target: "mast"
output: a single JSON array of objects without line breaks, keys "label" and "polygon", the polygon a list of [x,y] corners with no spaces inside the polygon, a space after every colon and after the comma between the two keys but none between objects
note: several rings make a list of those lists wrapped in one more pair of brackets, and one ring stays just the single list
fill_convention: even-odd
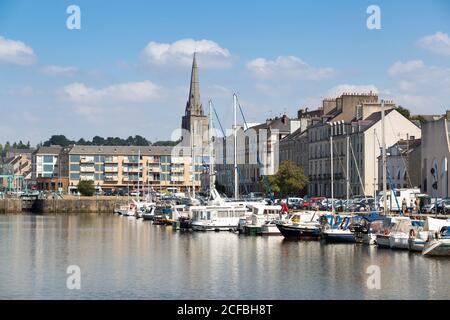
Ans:
[{"label": "mast", "polygon": [[210,196],[211,198],[212,192],[212,191],[215,187],[215,182],[214,163],[213,156],[214,158],[213,149],[213,141],[212,130],[213,126],[212,119],[212,102],[213,101],[209,100],[209,162],[210,160],[209,173],[210,177],[209,179],[210,187],[209,185]]},{"label": "mast", "polygon": [[350,137],[348,133],[347,132],[346,143],[347,143],[346,148],[346,199],[348,204],[349,198],[350,186],[349,167],[349,160],[350,152],[349,147]]},{"label": "mast", "polygon": [[376,157],[376,129],[374,128],[373,134],[374,156],[374,169],[373,167],[374,181],[373,185],[374,187],[374,206],[376,212],[377,210],[377,188],[376,181],[377,177],[376,172],[377,161],[378,157]]},{"label": "mast", "polygon": [[237,154],[237,98],[236,94],[233,94],[234,112],[234,128],[233,126],[234,132],[234,198],[237,200],[239,196],[238,175]]},{"label": "mast", "polygon": [[195,121],[194,121],[191,132],[191,148],[192,166],[192,188],[193,190],[192,195],[194,199],[195,197],[195,155],[194,151],[195,147],[194,145],[195,141],[194,137],[195,127]]},{"label": "mast", "polygon": [[334,213],[334,181],[333,170],[334,172],[333,163],[333,123],[330,123],[330,159],[331,179],[331,201],[332,213]]},{"label": "mast", "polygon": [[386,162],[386,155],[385,134],[385,107],[384,100],[381,100],[381,105],[382,135],[382,157],[383,179],[383,214],[386,215],[387,211],[387,186],[386,179],[387,175]]},{"label": "mast", "polygon": [[140,149],[139,147],[138,154],[138,173],[137,190],[138,188],[137,193],[137,200],[139,203],[140,193],[140,180],[139,182],[140,176]]}]

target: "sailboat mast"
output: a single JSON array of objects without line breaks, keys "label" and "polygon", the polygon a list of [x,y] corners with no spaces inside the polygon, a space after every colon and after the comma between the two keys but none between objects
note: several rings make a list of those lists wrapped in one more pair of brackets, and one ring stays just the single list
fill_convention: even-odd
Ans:
[{"label": "sailboat mast", "polygon": [[349,200],[350,186],[349,167],[350,164],[349,159],[350,153],[349,144],[350,138],[349,133],[347,133],[346,142],[346,195],[347,205]]},{"label": "sailboat mast", "polygon": [[137,200],[139,203],[140,193],[140,167],[141,169],[140,162],[140,148],[138,151],[138,160],[137,158],[138,166],[138,176],[137,187],[138,185],[137,190],[138,188],[137,193]]},{"label": "sailboat mast", "polygon": [[331,203],[332,213],[334,213],[334,177],[333,158],[333,123],[330,123],[330,160],[331,180]]},{"label": "sailboat mast", "polygon": [[237,98],[236,94],[233,94],[234,114],[234,127],[233,125],[234,133],[234,199],[238,199],[239,195],[238,184],[238,175],[237,154]]},{"label": "sailboat mast", "polygon": [[209,168],[209,172],[210,178],[209,176],[210,187],[209,185],[210,197],[215,185],[214,172],[214,163],[213,156],[214,158],[213,149],[213,141],[212,130],[213,126],[212,119],[212,102],[213,101],[209,100],[209,159],[210,163]]},{"label": "sailboat mast", "polygon": [[381,122],[382,130],[382,157],[383,179],[383,214],[386,215],[387,211],[387,184],[386,177],[387,179],[386,159],[386,155],[385,134],[385,107],[384,100],[381,100],[381,116],[382,124]]},{"label": "sailboat mast", "polygon": [[195,126],[195,121],[194,123],[191,131],[191,148],[192,166],[192,180],[193,198],[195,198],[195,157],[194,148],[195,148],[194,144],[195,140],[194,138]]}]

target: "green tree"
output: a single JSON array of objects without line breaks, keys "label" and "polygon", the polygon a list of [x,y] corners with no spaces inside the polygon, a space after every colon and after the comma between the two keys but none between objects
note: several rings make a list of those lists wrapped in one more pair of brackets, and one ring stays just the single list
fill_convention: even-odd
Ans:
[{"label": "green tree", "polygon": [[398,106],[396,109],[398,112],[408,119],[410,119],[411,116],[410,111],[409,109],[405,108],[401,107],[403,106]]},{"label": "green tree", "polygon": [[63,135],[52,135],[51,138],[43,143],[44,146],[57,145],[61,146],[66,147],[75,143],[74,142],[68,139]]},{"label": "green tree", "polygon": [[95,190],[94,181],[90,180],[83,180],[85,181],[80,181],[77,187],[79,192],[84,196],[93,196],[95,192]]},{"label": "green tree", "polygon": [[308,182],[309,182],[307,176],[304,174],[303,169],[292,162],[288,160],[281,162],[278,170],[276,174],[268,177],[268,182],[271,188],[272,192],[276,192],[281,194],[283,196],[287,196],[298,193],[307,186]]}]

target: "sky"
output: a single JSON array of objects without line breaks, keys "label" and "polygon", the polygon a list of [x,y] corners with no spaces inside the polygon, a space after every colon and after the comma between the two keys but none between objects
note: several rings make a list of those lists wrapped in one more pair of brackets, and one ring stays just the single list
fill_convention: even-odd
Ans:
[{"label": "sky", "polygon": [[[233,119],[233,92],[237,93],[248,122],[262,122],[267,118],[287,114],[294,118],[299,108],[315,109],[321,105],[322,98],[335,97],[345,92],[377,92],[382,99],[390,100],[411,110],[412,114],[441,114],[450,108],[450,0],[419,1],[409,0],[383,1],[379,0],[313,1],[286,0],[268,1],[236,1],[166,0],[162,1],[50,0],[0,0],[0,144],[9,141],[30,141],[33,145],[46,140],[53,134],[63,134],[72,139],[91,139],[94,135],[126,137],[139,134],[152,141],[177,139],[188,96],[192,54],[197,51],[201,96],[205,113],[211,98],[223,125],[229,128]],[[72,23],[72,11],[66,11],[71,4],[80,7],[80,29],[67,28],[67,20]],[[368,28],[367,20],[373,21],[370,5],[377,5],[380,11],[380,28]]]}]

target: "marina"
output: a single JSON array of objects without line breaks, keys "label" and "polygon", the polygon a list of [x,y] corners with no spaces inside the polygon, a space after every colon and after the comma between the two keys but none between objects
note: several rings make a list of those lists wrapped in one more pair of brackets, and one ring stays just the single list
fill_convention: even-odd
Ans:
[{"label": "marina", "polygon": [[[449,299],[450,289],[447,285],[450,262],[448,258],[427,258],[418,253],[401,250],[386,250],[360,244],[329,244],[318,241],[297,241],[287,240],[280,236],[268,237],[256,237],[227,232],[175,232],[171,226],[152,225],[150,221],[115,215],[80,214],[76,215],[0,215],[0,298],[5,299],[186,299],[295,299]],[[67,275],[66,270],[69,265],[78,265],[81,271],[81,290],[66,290]],[[367,287],[367,268],[372,265],[379,265],[381,272],[381,290],[372,290]]]}]

